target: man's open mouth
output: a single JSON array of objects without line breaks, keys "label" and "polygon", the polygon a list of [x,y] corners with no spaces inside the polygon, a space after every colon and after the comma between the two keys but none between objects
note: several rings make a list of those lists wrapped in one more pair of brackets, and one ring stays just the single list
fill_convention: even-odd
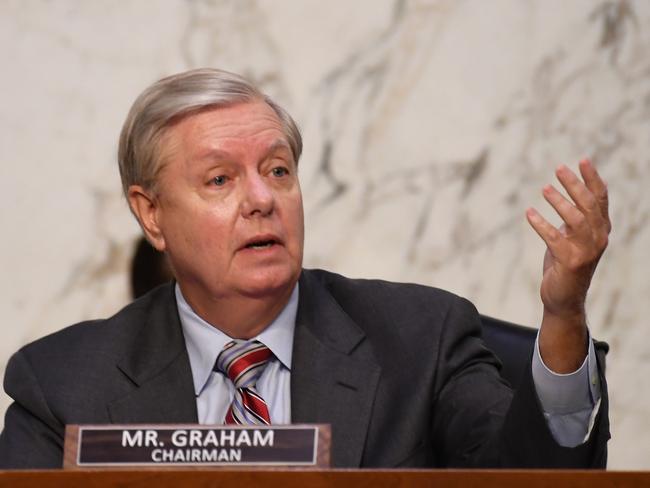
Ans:
[{"label": "man's open mouth", "polygon": [[254,249],[261,249],[268,248],[278,243],[274,240],[262,240],[260,241],[256,241],[249,244],[245,246],[245,248]]}]

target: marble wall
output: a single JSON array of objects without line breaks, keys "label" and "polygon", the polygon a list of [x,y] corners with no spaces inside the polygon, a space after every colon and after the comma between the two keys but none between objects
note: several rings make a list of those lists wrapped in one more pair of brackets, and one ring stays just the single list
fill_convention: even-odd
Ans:
[{"label": "marble wall", "polygon": [[[0,344],[0,364],[23,343],[79,320],[109,315],[128,301],[127,268],[138,230],[122,198],[115,160],[117,134],[131,102],[146,85],[164,75],[197,66],[213,66],[240,72],[254,79],[293,113],[303,129],[306,146],[300,169],[306,208],[306,266],[332,269],[349,275],[421,282],[446,288],[472,299],[483,313],[534,326],[540,321],[539,287],[544,246],[525,221],[524,209],[532,204],[557,223],[540,192],[558,164],[592,156],[609,184],[614,229],[609,247],[594,280],[588,305],[593,335],[612,344],[607,364],[611,398],[610,468],[650,468],[650,352],[645,342],[650,306],[650,201],[646,190],[650,185],[650,8],[648,1],[562,0],[330,0],[65,1],[5,0],[0,3],[0,98],[0,226],[3,230],[0,282],[4,318]],[[0,410],[10,401],[3,395]]]}]

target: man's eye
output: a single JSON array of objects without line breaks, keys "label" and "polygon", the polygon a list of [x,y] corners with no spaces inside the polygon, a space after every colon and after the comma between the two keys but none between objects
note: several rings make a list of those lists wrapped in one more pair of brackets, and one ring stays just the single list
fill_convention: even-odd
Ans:
[{"label": "man's eye", "polygon": [[222,186],[227,182],[228,178],[228,177],[224,175],[220,175],[212,178],[212,183],[213,183],[217,186]]},{"label": "man's eye", "polygon": [[280,177],[285,176],[288,174],[288,170],[286,168],[282,167],[276,167],[272,169],[272,174],[277,177]]}]

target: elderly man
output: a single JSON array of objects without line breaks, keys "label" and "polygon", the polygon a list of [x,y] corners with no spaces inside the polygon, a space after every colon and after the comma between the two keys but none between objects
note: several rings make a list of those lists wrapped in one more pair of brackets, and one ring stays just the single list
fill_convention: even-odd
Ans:
[{"label": "elderly man", "polygon": [[556,173],[570,200],[549,185],[542,192],[564,221],[562,229],[556,229],[530,208],[527,219],[548,246],[541,289],[544,315],[532,363],[514,393],[499,375],[497,361],[481,342],[479,317],[470,302],[449,293],[428,287],[369,280],[352,280],[323,270],[303,270],[303,207],[297,172],[302,145],[300,133],[288,113],[240,76],[218,70],[200,69],[165,78],[151,86],[135,101],[122,130],[118,160],[124,191],[131,209],[151,244],[168,256],[177,282],[157,288],[108,319],[78,324],[26,346],[13,356],[6,370],[5,389],[15,402],[8,409],[0,444],[1,467],[61,467],[64,426],[75,423],[331,423],[333,466],[356,467],[527,466],[604,467],[608,432],[605,384],[586,327],[584,304],[591,277],[607,243],[609,228],[606,187],[589,161],[580,162],[581,179],[563,165]]}]

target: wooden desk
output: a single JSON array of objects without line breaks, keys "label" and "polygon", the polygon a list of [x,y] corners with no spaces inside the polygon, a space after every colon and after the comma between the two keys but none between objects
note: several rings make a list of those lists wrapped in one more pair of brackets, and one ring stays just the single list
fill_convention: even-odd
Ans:
[{"label": "wooden desk", "polygon": [[261,487],[296,488],[348,488],[417,487],[458,488],[602,488],[650,487],[650,472],[581,471],[515,470],[286,470],[251,470],[201,469],[167,470],[134,470],[106,471],[102,470],[48,471],[0,471],[0,487],[25,488],[58,487],[73,488],[77,487],[94,488],[121,486],[149,488],[194,487],[222,487],[249,488]]}]

